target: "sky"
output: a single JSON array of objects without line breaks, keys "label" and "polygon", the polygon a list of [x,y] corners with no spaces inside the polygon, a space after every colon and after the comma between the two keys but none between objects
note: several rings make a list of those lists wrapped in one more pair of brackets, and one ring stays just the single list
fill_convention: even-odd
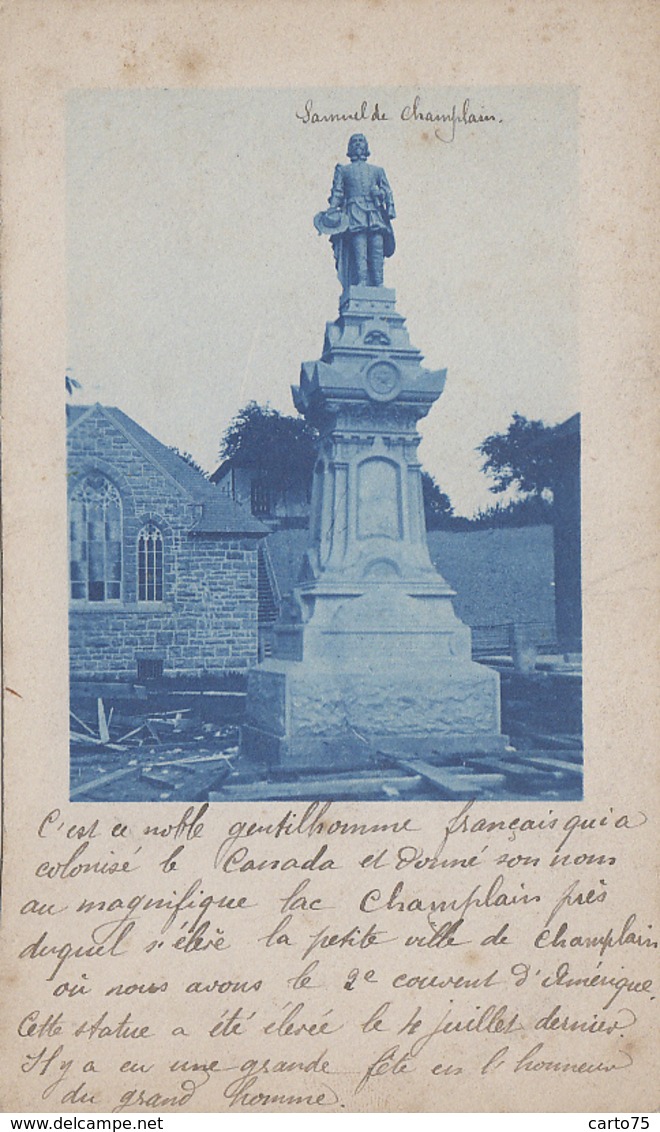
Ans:
[{"label": "sky", "polygon": [[[207,471],[217,466],[221,435],[232,416],[250,399],[293,414],[290,386],[298,381],[301,362],[320,357],[326,322],[337,318],[340,289],[328,240],[315,232],[311,218],[326,205],[335,164],[344,161],[348,136],[357,130],[366,133],[374,162],[385,167],[395,197],[397,252],[386,264],[385,284],[396,289],[398,308],[429,369],[448,368],[446,389],[421,426],[420,460],[448,493],[458,513],[469,514],[494,502],[476,447],[489,434],[505,430],[514,411],[555,424],[579,410],[577,319],[577,91],[568,87],[408,88],[78,91],[69,96],[67,124],[68,369],[81,386],[73,403],[117,405],[165,443],[190,452]],[[422,121],[421,114],[460,116],[467,98],[467,112],[487,120],[473,123]],[[378,104],[378,121],[313,121],[311,116],[361,112],[371,119]]]}]

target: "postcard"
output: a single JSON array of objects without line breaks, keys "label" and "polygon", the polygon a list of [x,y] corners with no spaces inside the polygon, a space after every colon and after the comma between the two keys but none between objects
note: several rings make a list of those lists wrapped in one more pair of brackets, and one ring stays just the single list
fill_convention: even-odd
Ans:
[{"label": "postcard", "polygon": [[49,2],[6,13],[3,290],[4,810],[3,906],[5,1110],[52,1113],[642,1111],[655,1109],[653,1027],[658,941],[653,869],[656,809],[652,390],[651,144],[642,118],[625,111],[651,82],[652,6],[609,3],[607,30],[594,3],[567,15],[544,3],[474,5],[424,3],[333,6],[282,4],[274,21],[267,7],[129,3],[71,9]]}]

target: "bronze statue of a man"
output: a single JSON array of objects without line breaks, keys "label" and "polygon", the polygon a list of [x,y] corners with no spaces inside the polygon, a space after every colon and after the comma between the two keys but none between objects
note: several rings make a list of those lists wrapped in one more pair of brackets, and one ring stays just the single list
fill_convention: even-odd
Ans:
[{"label": "bronze statue of a man", "polygon": [[333,248],[338,276],[345,290],[352,285],[379,287],[383,285],[383,260],[394,253],[395,243],[391,222],[395,217],[393,196],[384,169],[366,162],[370,154],[366,137],[362,134],[353,134],[349,140],[347,152],[351,164],[336,166],[329,202],[330,208],[316,215],[313,221],[318,233],[329,235]]}]

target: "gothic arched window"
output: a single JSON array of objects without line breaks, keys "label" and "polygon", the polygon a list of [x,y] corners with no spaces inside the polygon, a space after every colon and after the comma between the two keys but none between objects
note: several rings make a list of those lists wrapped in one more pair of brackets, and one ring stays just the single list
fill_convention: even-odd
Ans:
[{"label": "gothic arched window", "polygon": [[71,598],[93,602],[121,600],[122,564],[122,502],[117,488],[99,472],[87,476],[73,491],[69,504]]},{"label": "gothic arched window", "polygon": [[149,521],[141,530],[138,537],[138,552],[137,556],[138,570],[138,601],[163,601],[163,538],[160,529],[153,523]]}]

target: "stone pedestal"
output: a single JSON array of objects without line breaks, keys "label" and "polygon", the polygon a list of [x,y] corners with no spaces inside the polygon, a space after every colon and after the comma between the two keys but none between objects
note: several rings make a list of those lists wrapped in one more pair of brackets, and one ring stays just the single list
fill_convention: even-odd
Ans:
[{"label": "stone pedestal", "polygon": [[245,755],[285,768],[334,769],[368,762],[376,752],[437,754],[476,753],[501,749],[498,673],[471,661],[470,631],[454,614],[451,589],[433,568],[427,548],[416,425],[442,393],[447,372],[425,370],[420,352],[412,347],[392,289],[354,286],[342,296],[339,319],[327,325],[321,360],[302,365],[300,384],[292,390],[296,407],[319,431],[321,437],[313,484],[310,540],[297,589],[286,604],[275,630],[274,656],[249,672],[246,722],[240,747]]}]

